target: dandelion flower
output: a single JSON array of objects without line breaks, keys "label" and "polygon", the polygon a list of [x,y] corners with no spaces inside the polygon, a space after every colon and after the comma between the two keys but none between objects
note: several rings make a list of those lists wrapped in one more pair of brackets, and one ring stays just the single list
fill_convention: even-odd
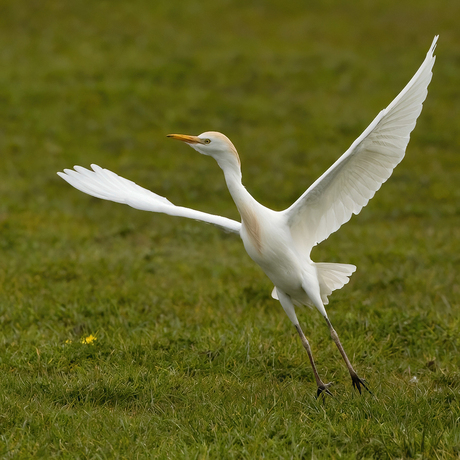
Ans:
[{"label": "dandelion flower", "polygon": [[92,344],[98,338],[91,334],[88,337],[84,338],[81,339],[81,343],[86,344]]}]

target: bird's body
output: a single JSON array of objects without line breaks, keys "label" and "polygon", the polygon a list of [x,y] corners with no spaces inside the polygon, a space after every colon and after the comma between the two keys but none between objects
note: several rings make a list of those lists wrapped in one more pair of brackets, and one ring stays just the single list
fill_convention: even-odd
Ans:
[{"label": "bird's body", "polygon": [[433,53],[437,40],[436,36],[425,60],[412,79],[387,108],[380,113],[363,133],[339,159],[291,206],[283,211],[274,211],[262,205],[253,198],[242,184],[241,163],[236,148],[225,135],[215,132],[205,132],[198,136],[174,134],[168,136],[184,142],[202,154],[212,156],[223,171],[228,188],[241,217],[241,223],[226,218],[176,206],[167,199],[145,189],[132,182],[93,164],[93,172],[78,166],[59,175],[76,188],[96,197],[126,204],[138,209],[164,213],[208,222],[240,235],[247,253],[262,269],[274,284],[272,296],[279,301],[297,330],[309,356],[318,388],[318,394],[324,391],[329,393],[328,384],[324,384],[319,377],[308,342],[299,325],[294,306],[310,304],[315,306],[325,318],[333,338],[348,368],[354,385],[361,391],[361,386],[367,387],[354,370],[328,317],[325,307],[332,292],[346,284],[357,267],[349,264],[327,263],[314,263],[310,257],[311,249],[330,235],[362,209],[391,174],[394,168],[404,158],[405,150],[426,96],[435,59]]},{"label": "bird's body", "polygon": [[285,218],[282,214],[266,208],[257,203],[249,210],[240,210],[242,221],[241,236],[245,249],[253,261],[258,264],[273,283],[276,288],[289,295],[295,303],[304,305],[312,302],[315,297],[315,287],[319,287],[316,281],[316,271],[313,263],[309,258],[305,258],[296,250],[294,242]]},{"label": "bird's body", "polygon": [[[231,148],[232,155],[219,163],[223,169],[227,186],[241,217],[241,223],[240,236],[246,251],[253,261],[259,265],[275,286],[273,294],[278,299],[277,291],[281,291],[288,295],[295,305],[314,304],[324,316],[328,316],[322,303],[317,267],[308,254],[302,254],[302,248],[297,246],[292,235],[288,217],[286,212],[278,212],[270,209],[257,202],[249,193],[242,184],[241,179],[240,161],[235,149]],[[219,142],[230,145],[231,141],[220,133],[212,132],[207,132],[200,135],[209,138],[215,138],[214,143]],[[174,137],[181,139],[181,135],[170,135]],[[288,313],[292,320],[293,315]],[[355,267],[349,266],[354,271]]]}]

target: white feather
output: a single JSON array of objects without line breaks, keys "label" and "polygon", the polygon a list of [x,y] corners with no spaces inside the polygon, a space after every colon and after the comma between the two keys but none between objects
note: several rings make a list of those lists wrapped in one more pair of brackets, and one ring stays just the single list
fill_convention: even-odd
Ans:
[{"label": "white feather", "polygon": [[75,188],[85,193],[98,198],[128,205],[136,209],[167,214],[173,216],[177,216],[189,218],[201,221],[215,225],[227,231],[239,234],[241,223],[227,218],[198,211],[183,207],[176,206],[164,197],[154,193],[138,185],[132,181],[119,176],[111,171],[92,164],[93,171],[84,168],[80,166],[74,166],[75,170],[67,169],[57,174]]},{"label": "white feather", "polygon": [[353,214],[358,214],[384,182],[389,178],[397,164],[403,159],[407,145],[427,94],[427,89],[432,77],[432,70],[435,60],[433,54],[438,37],[436,35],[422,65],[406,86],[385,110],[381,111],[364,132],[356,139],[348,150],[292,205],[284,212],[297,246],[304,254],[309,255],[313,246],[324,240],[350,219]]}]

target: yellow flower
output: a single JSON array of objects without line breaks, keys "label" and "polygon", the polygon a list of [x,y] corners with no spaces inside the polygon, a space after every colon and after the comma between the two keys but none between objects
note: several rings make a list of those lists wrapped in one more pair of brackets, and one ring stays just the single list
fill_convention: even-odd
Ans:
[{"label": "yellow flower", "polygon": [[97,341],[97,337],[96,337],[91,334],[88,337],[84,338],[81,339],[81,343],[84,344],[92,344],[96,339]]}]

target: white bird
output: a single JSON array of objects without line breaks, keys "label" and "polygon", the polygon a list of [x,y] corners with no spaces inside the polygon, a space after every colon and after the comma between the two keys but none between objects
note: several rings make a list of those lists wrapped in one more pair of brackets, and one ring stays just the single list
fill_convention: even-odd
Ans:
[{"label": "white bird", "polygon": [[362,134],[355,140],[347,151],[287,209],[279,212],[263,206],[251,196],[242,184],[241,162],[236,148],[226,136],[217,132],[205,132],[197,136],[174,134],[167,136],[186,143],[203,155],[212,156],[223,171],[228,188],[241,217],[241,223],[227,218],[177,206],[166,199],[106,169],[91,164],[93,171],[77,166],[57,173],[72,186],[87,194],[103,199],[126,204],[137,209],[185,217],[213,224],[223,229],[240,235],[247,253],[259,265],[274,284],[272,296],[278,300],[294,325],[307,352],[315,376],[318,397],[322,392],[331,394],[328,388],[331,384],[323,382],[318,374],[309,343],[299,324],[294,306],[314,305],[325,318],[333,340],[341,353],[352,379],[353,386],[361,392],[361,385],[369,391],[363,380],[355,372],[329,319],[324,305],[328,304],[328,295],[348,282],[356,267],[349,264],[313,262],[310,257],[312,247],[323,241],[362,209],[391,174],[396,165],[401,162],[427,93],[435,60],[434,51],[438,36],[436,36],[421,66],[406,86],[386,109],[382,110]]}]

